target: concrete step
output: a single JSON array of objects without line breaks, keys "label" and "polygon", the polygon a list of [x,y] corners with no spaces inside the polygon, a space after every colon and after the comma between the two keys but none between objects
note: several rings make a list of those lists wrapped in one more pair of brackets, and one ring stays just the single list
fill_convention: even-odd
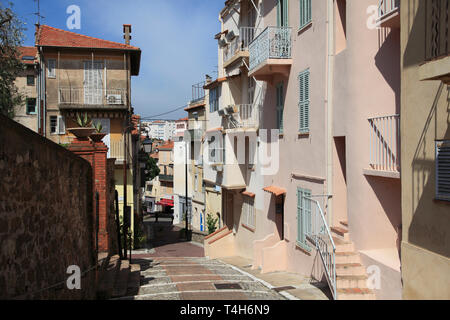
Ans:
[{"label": "concrete step", "polygon": [[333,239],[335,243],[336,247],[336,252],[353,252],[354,250],[354,245],[352,242],[344,240],[335,236],[334,235]]},{"label": "concrete step", "polygon": [[348,289],[355,288],[366,289],[367,287],[367,281],[368,277],[365,275],[359,275],[357,276],[337,276],[336,280],[337,282],[337,288],[340,289]]},{"label": "concrete step", "polygon": [[126,295],[129,296],[134,296],[138,294],[139,292],[141,276],[141,268],[139,264],[133,264],[131,265],[130,266],[130,274],[128,280],[127,291]]},{"label": "concrete step", "polygon": [[349,226],[348,221],[340,221],[340,225],[347,229],[348,229]]},{"label": "concrete step", "polygon": [[350,241],[349,234],[348,230],[344,228],[340,227],[331,227],[331,231],[333,235],[345,241]]},{"label": "concrete step", "polygon": [[127,291],[128,287],[128,280],[130,272],[130,268],[129,261],[127,260],[122,260],[120,265],[120,269],[118,274],[117,275],[112,294],[112,298],[116,298],[126,296]]},{"label": "concrete step", "polygon": [[348,288],[350,289],[338,289],[337,292],[338,296],[338,300],[376,300],[376,297],[373,291],[368,289],[352,288]]},{"label": "concrete step", "polygon": [[356,263],[361,263],[360,255],[358,253],[354,252],[336,252],[336,264]]},{"label": "concrete step", "polygon": [[99,274],[99,287],[97,291],[97,295],[98,299],[109,299],[111,298],[117,274],[119,270],[120,266],[120,256],[116,255],[109,258],[108,264],[106,268]]},{"label": "concrete step", "polygon": [[102,252],[98,253],[98,268],[99,272],[102,272],[106,270],[109,264],[110,258],[110,257],[107,252]]},{"label": "concrete step", "polygon": [[359,263],[354,263],[352,264],[336,264],[336,275],[339,276],[351,276],[366,275],[366,271],[364,267]]}]

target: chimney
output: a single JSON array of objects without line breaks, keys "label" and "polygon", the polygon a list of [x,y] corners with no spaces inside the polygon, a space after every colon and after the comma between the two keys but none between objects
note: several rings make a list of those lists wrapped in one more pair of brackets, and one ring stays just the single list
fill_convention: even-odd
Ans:
[{"label": "chimney", "polygon": [[130,45],[130,40],[132,39],[131,34],[131,24],[124,24],[123,26],[123,30],[125,42],[125,44]]}]

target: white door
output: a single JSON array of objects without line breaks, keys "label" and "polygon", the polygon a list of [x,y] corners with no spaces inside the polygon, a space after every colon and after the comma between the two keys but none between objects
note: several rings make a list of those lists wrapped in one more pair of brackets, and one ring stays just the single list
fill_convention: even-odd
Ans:
[{"label": "white door", "polygon": [[99,122],[100,122],[103,128],[102,129],[102,133],[107,134],[103,140],[104,144],[107,145],[108,149],[108,153],[107,157],[110,158],[110,119],[103,118],[97,119],[93,118],[92,121],[94,125]]},{"label": "white door", "polygon": [[103,76],[102,78],[103,70],[103,63],[98,61],[84,61],[84,98],[85,104],[99,105],[103,104],[102,98],[103,86]]}]

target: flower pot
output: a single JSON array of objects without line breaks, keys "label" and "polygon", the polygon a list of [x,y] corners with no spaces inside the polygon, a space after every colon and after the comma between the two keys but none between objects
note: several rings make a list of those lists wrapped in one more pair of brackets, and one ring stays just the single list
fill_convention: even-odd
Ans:
[{"label": "flower pot", "polygon": [[90,135],[91,140],[97,143],[101,142],[102,140],[106,135],[105,133],[94,133]]},{"label": "flower pot", "polygon": [[95,132],[95,128],[84,128],[78,127],[80,128],[68,128],[67,130],[78,138],[85,139],[92,135],[93,132]]}]

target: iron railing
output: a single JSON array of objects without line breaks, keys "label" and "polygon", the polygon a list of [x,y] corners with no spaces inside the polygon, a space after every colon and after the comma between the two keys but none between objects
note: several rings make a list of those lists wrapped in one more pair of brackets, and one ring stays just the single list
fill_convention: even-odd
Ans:
[{"label": "iron railing", "polygon": [[260,114],[261,110],[260,105],[252,104],[239,104],[241,105],[230,106],[226,109],[228,110],[227,114],[228,118],[227,125],[227,129],[244,128],[259,128]]},{"label": "iron railing", "polygon": [[385,16],[398,9],[400,4],[400,1],[398,0],[379,0],[378,13],[378,18],[381,19]]},{"label": "iron railing", "polygon": [[262,29],[251,27],[240,27],[240,34],[237,36],[224,48],[223,61],[225,63],[233,57],[237,53],[241,51],[248,51],[250,43],[254,40],[257,35]]},{"label": "iron railing", "polygon": [[425,28],[426,32],[425,41],[426,55],[425,60],[427,61],[450,55],[449,45],[450,39],[449,33],[450,19],[450,0],[431,0],[423,3],[426,7],[425,17]]},{"label": "iron railing", "polygon": [[377,170],[399,172],[400,170],[400,163],[399,159],[400,151],[400,115],[391,115],[389,116],[385,116],[368,119],[370,126],[370,165],[372,169]]},{"label": "iron railing", "polygon": [[193,104],[202,100],[205,98],[205,89],[204,91],[205,82],[199,82],[199,83],[192,85],[192,97],[191,104]]},{"label": "iron railing", "polygon": [[127,105],[127,89],[100,89],[84,88],[60,87],[58,91],[58,99],[59,104],[66,105]]},{"label": "iron railing", "polygon": [[291,59],[291,38],[292,28],[288,27],[266,27],[249,45],[250,56],[249,60],[250,64],[250,70],[254,69],[263,62],[269,59]]},{"label": "iron railing", "polygon": [[309,241],[314,244],[321,258],[325,271],[327,281],[333,295],[334,299],[337,299],[336,265],[336,261],[335,257],[336,253],[336,247],[329,227],[319,202],[310,198],[304,197],[306,203],[306,207],[310,209],[310,217],[304,220],[310,222],[310,229],[306,228],[307,232],[306,236]]}]

